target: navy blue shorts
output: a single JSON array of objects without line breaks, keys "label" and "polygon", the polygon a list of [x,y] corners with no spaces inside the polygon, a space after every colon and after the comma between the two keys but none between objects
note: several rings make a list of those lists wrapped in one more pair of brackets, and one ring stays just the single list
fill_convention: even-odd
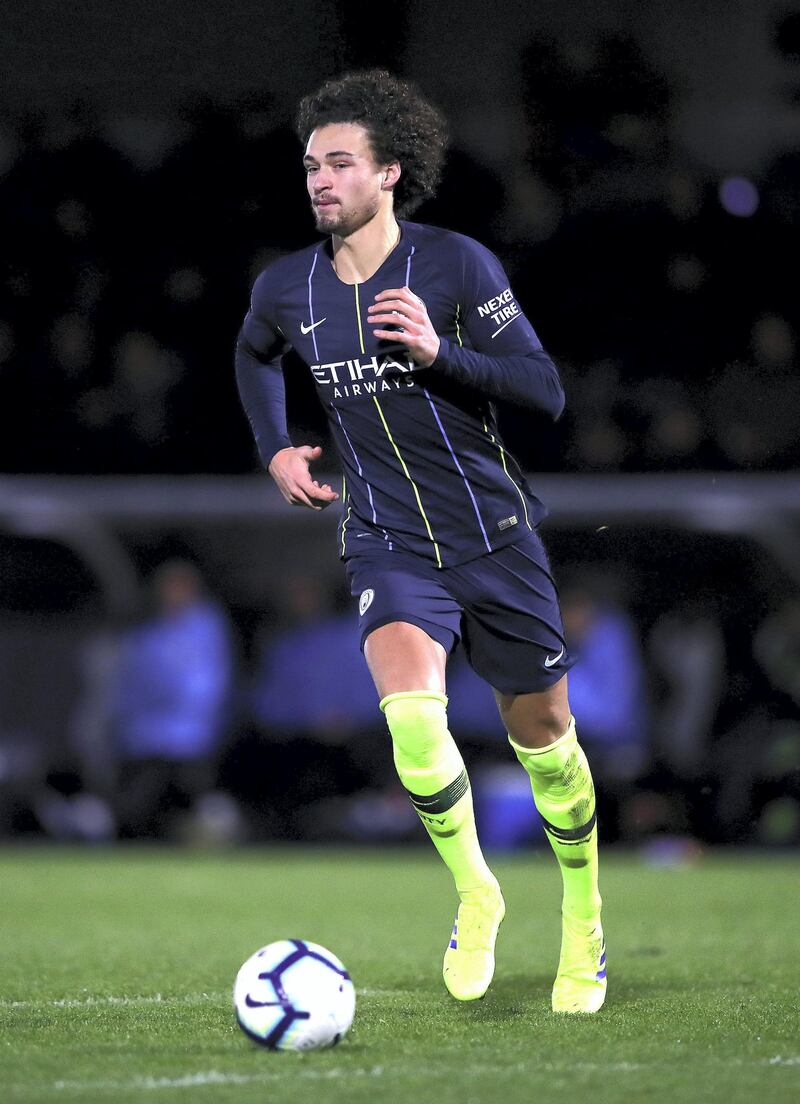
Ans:
[{"label": "navy blue shorts", "polygon": [[401,621],[419,626],[450,653],[461,639],[468,661],[479,676],[500,693],[517,694],[544,691],[557,682],[575,662],[566,647],[557,593],[541,538],[532,530],[518,542],[455,567],[439,569],[430,561],[399,549],[390,550],[380,538],[365,537],[358,553],[347,558],[346,568],[352,594],[358,598],[362,651],[367,634],[387,623]]}]

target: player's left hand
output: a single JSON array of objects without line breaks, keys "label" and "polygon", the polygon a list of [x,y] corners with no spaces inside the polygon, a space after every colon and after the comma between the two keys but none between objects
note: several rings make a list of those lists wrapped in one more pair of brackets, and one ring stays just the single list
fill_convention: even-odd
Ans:
[{"label": "player's left hand", "polygon": [[375,296],[375,303],[368,308],[368,318],[370,325],[394,325],[402,328],[394,330],[372,329],[376,337],[405,345],[411,358],[422,367],[429,367],[439,354],[440,340],[433,327],[423,301],[407,287],[382,291]]}]

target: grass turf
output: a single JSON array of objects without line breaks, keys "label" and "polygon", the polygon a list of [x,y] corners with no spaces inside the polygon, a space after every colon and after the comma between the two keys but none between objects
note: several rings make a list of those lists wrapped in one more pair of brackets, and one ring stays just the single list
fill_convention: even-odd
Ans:
[{"label": "grass turf", "polygon": [[[559,877],[551,854],[533,853],[495,862],[509,911],[500,935],[496,981],[484,1001],[461,1006],[446,996],[439,970],[456,903],[445,872],[429,852],[290,849],[204,854],[167,850],[8,850],[0,853],[0,1100],[30,1104],[165,1101],[316,1104],[429,1101],[441,1104],[591,1100],[595,1104],[762,1100],[766,1104],[800,1101],[800,926],[797,922],[800,867],[788,858],[733,854],[704,858],[692,867],[650,868],[634,857],[606,855],[602,874],[609,967],[609,999],[596,1017],[555,1017],[549,1010],[549,991],[558,955]],[[262,944],[280,937],[307,937],[330,947],[348,965],[359,992],[355,1026],[339,1048],[305,1055],[273,1054],[258,1049],[237,1030],[230,1009],[230,986],[241,961]]]}]

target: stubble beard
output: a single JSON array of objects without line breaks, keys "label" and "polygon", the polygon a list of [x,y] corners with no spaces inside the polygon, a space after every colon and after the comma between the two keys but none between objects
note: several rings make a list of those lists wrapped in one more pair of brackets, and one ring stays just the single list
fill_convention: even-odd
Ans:
[{"label": "stubble beard", "polygon": [[313,213],[318,231],[344,238],[348,237],[374,218],[379,208],[379,204],[377,200],[373,205],[361,207],[347,211],[338,203],[330,208],[313,207]]},{"label": "stubble beard", "polygon": [[341,209],[337,204],[335,206],[328,208],[313,207],[313,213],[315,220],[317,230],[324,233],[340,233],[339,225],[342,221],[342,214]]}]

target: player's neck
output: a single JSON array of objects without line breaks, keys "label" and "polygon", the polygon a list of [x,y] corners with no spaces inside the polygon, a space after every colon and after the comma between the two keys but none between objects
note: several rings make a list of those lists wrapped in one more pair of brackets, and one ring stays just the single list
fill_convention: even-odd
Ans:
[{"label": "player's neck", "polygon": [[400,229],[391,207],[387,212],[380,212],[366,224],[345,238],[332,234],[333,266],[339,279],[348,284],[361,283],[371,278],[398,244],[400,237]]}]

